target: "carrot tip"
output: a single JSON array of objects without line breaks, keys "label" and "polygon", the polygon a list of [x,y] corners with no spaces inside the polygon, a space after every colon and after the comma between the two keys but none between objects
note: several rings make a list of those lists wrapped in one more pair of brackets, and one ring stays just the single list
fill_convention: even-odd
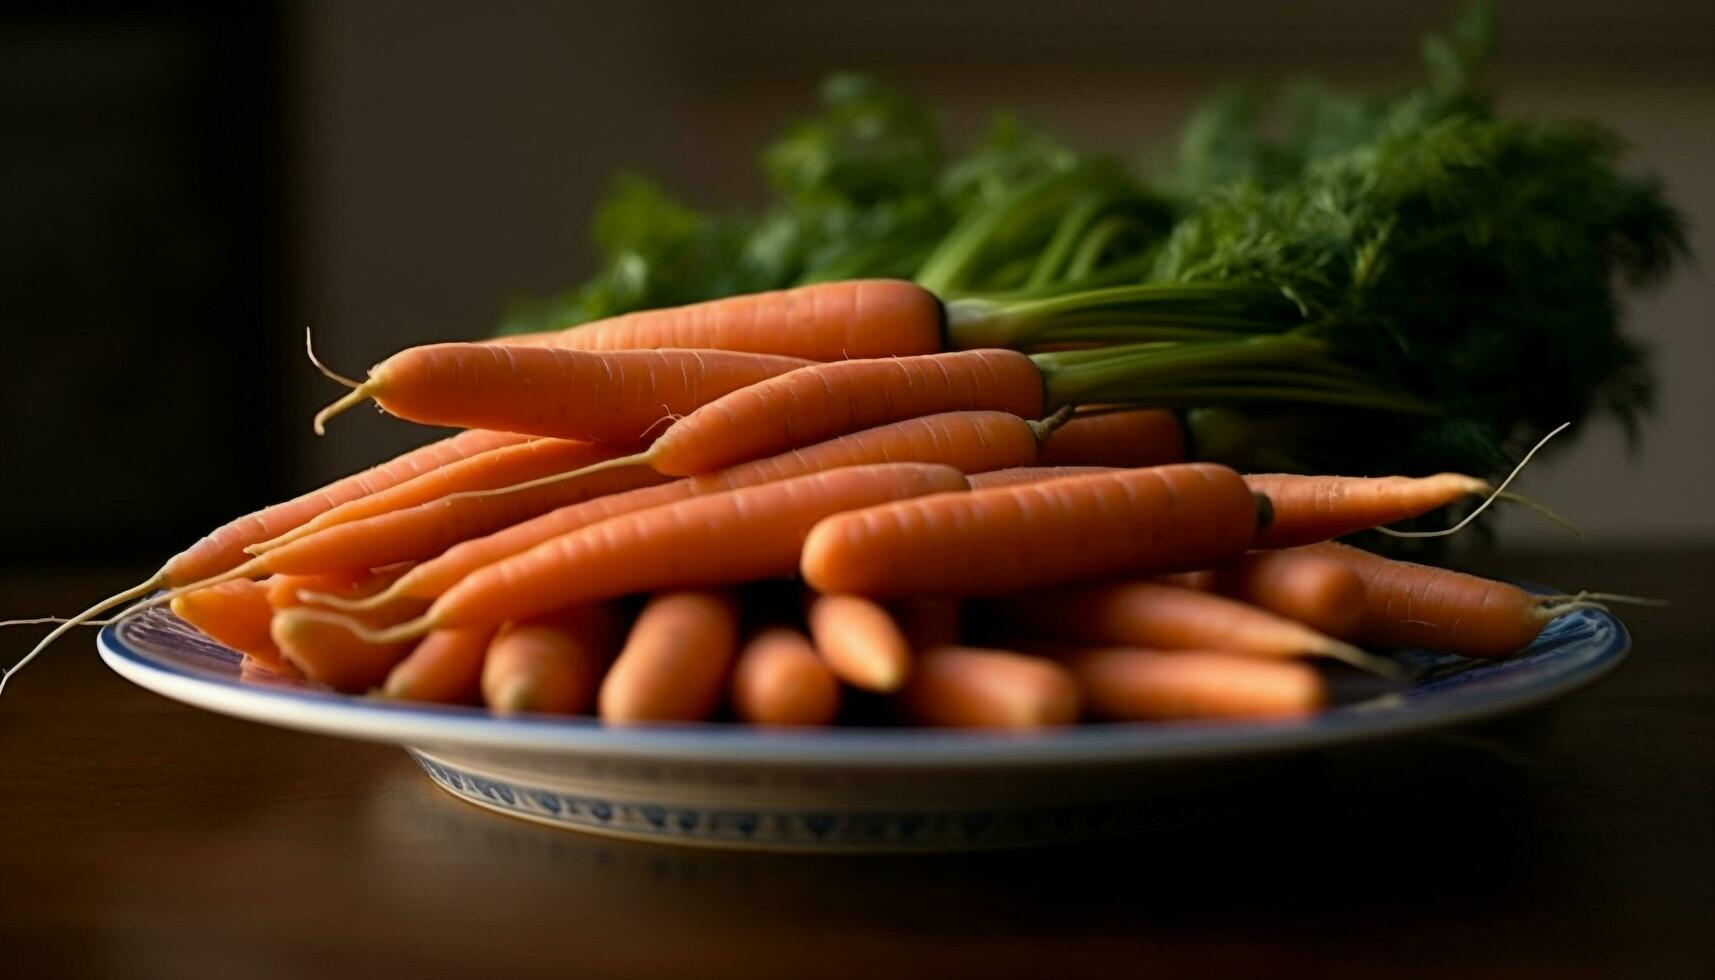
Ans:
[{"label": "carrot tip", "polygon": [[318,436],[325,435],[327,421],[348,409],[369,399],[379,386],[372,379],[359,385],[342,397],[319,411],[314,417],[313,422],[314,431]]},{"label": "carrot tip", "polygon": [[351,598],[330,593],[301,589],[296,592],[300,601],[346,612],[359,612],[377,608],[399,597],[389,589],[367,597]]}]

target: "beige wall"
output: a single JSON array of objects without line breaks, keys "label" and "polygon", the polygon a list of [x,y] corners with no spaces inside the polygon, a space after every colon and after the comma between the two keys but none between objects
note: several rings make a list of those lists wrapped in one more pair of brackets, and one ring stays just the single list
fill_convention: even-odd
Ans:
[{"label": "beige wall", "polygon": [[[712,202],[754,198],[753,152],[784,118],[806,106],[813,82],[832,68],[871,68],[944,106],[955,131],[970,132],[990,105],[1011,105],[1083,145],[1129,150],[1169,134],[1192,101],[1235,73],[1264,79],[1307,67],[1354,84],[1402,83],[1413,76],[1416,34],[1443,14],[1435,5],[1340,3],[902,2],[861,3],[398,4],[321,2],[295,8],[295,194],[296,315],[315,327],[324,357],[354,370],[407,343],[480,334],[508,294],[554,288],[588,272],[583,223],[607,173],[625,165],[660,175],[695,199]],[[1715,5],[1680,2],[1614,4],[1578,2],[1504,4],[1501,82],[1509,105],[1534,112],[1604,118],[1637,144],[1636,164],[1662,174],[1693,222],[1693,245],[1707,264],[1715,247]],[[1639,457],[1629,460],[1615,432],[1599,428],[1527,477],[1524,487],[1583,522],[1595,540],[1715,538],[1715,509],[1708,505],[1715,340],[1706,326],[1715,298],[1706,263],[1635,305],[1635,328],[1661,351],[1662,410]],[[354,468],[413,437],[406,426],[375,417],[355,417],[321,442],[296,445],[306,480]],[[1514,540],[1560,541],[1555,529],[1519,518],[1506,525]],[[308,388],[300,395],[306,415],[325,390]]]}]

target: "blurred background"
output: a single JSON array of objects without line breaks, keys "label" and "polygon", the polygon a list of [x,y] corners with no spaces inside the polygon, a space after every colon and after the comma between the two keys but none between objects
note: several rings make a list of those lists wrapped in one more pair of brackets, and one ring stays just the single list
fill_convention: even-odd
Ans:
[{"label": "blurred background", "polygon": [[[748,203],[762,196],[753,154],[787,120],[810,109],[816,83],[833,69],[868,69],[940,106],[955,143],[1004,105],[1084,146],[1145,158],[1220,81],[1278,79],[1310,70],[1344,86],[1401,86],[1418,76],[1417,38],[1450,18],[1453,3],[1147,3],[1107,0],[814,3],[804,1],[454,4],[450,2],[216,5],[10,3],[0,20],[0,570],[156,561],[222,520],[423,442],[425,431],[367,412],[351,413],[321,441],[310,434],[308,415],[338,393],[301,356],[305,324],[326,360],[353,375],[403,345],[487,334],[511,296],[552,291],[590,274],[586,218],[615,169],[646,171],[699,204]],[[1660,174],[1692,222],[1693,249],[1707,264],[1715,245],[1715,5],[1691,0],[1500,2],[1501,51],[1494,77],[1510,109],[1604,120],[1635,143],[1634,167]],[[1617,432],[1597,427],[1529,474],[1523,486],[1584,524],[1596,545],[1715,542],[1715,508],[1710,508],[1714,290],[1705,264],[1633,304],[1632,327],[1658,349],[1662,408],[1639,452],[1629,456]],[[1521,518],[1503,529],[1509,541],[1541,547],[1577,547],[1556,529]]]}]

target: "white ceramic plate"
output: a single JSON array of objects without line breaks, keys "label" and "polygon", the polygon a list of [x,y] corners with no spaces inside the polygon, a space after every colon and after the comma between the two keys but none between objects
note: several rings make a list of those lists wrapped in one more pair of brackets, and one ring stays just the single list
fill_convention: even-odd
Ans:
[{"label": "white ceramic plate", "polygon": [[718,724],[607,727],[593,720],[552,717],[497,718],[480,709],[399,704],[334,693],[311,683],[240,671],[240,659],[159,607],[102,629],[98,642],[102,657],[115,671],[150,691],[220,713],[290,728],[405,746],[437,784],[467,801],[513,815],[576,829],[678,844],[777,849],[920,850],[1002,846],[1127,832],[1191,818],[1202,790],[1239,779],[1285,754],[1439,728],[1515,711],[1563,695],[1614,668],[1628,652],[1629,638],[1619,621],[1599,610],[1583,610],[1554,621],[1521,657],[1479,662],[1421,651],[1399,655],[1416,669],[1418,678],[1400,693],[1332,709],[1311,719],[1274,723],[1097,724],[1033,733],[876,728],[773,730]]}]

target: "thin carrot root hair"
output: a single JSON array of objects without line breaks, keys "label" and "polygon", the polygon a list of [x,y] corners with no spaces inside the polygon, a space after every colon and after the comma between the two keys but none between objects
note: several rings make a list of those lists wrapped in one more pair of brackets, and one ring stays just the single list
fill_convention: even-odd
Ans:
[{"label": "thin carrot root hair", "polygon": [[305,336],[306,352],[311,364],[324,376],[347,388],[354,389],[360,388],[363,384],[335,371],[328,366],[319,358],[314,349],[312,331],[310,327],[306,326]]},{"label": "thin carrot root hair", "polygon": [[387,628],[373,629],[350,616],[305,606],[294,607],[294,613],[312,621],[335,626],[345,629],[362,642],[370,645],[383,646],[418,638],[433,630],[434,624],[429,615],[424,615]]},{"label": "thin carrot root hair", "polygon": [[299,600],[304,603],[324,606],[344,612],[360,612],[375,609],[402,597],[402,593],[395,593],[391,584],[388,588],[367,597],[349,597],[312,590],[300,589],[297,593]]},{"label": "thin carrot root hair", "polygon": [[508,486],[483,490],[461,491],[437,499],[441,501],[450,501],[464,499],[474,499],[505,495],[551,485],[571,479],[604,471],[628,466],[649,465],[653,459],[650,449],[630,455],[603,460],[575,470],[541,477]]},{"label": "thin carrot root hair", "polygon": [[1391,681],[1398,681],[1405,678],[1406,672],[1402,665],[1388,658],[1369,653],[1342,641],[1331,640],[1316,650],[1318,655],[1340,662]]},{"label": "thin carrot root hair", "polygon": [[15,675],[30,663],[58,638],[74,628],[92,620],[103,612],[145,595],[163,585],[166,577],[164,572],[158,572],[148,579],[101,601],[75,616],[61,622],[14,665],[0,673],[0,695]]},{"label": "thin carrot root hair", "polygon": [[375,381],[366,381],[353,389],[339,399],[317,412],[313,419],[313,429],[318,436],[325,435],[327,421],[354,406],[370,399],[379,386]]},{"label": "thin carrot root hair", "polygon": [[[74,622],[75,617],[66,617],[48,616],[42,617],[14,619],[0,621],[0,627],[54,624],[69,624]],[[98,627],[105,626],[117,621],[116,617],[108,619],[85,619],[77,621],[75,625]]]},{"label": "thin carrot root hair", "polygon": [[[1502,482],[1491,490],[1488,496],[1461,521],[1449,528],[1432,531],[1399,531],[1381,527],[1375,530],[1392,537],[1412,539],[1441,537],[1455,534],[1469,525],[1501,496],[1541,449],[1554,437],[1571,426],[1572,422],[1565,422],[1541,438],[1525,455]],[[1551,519],[1577,530],[1576,526],[1543,506],[1529,500],[1527,506],[1534,505],[1536,509],[1549,515]],[[1582,537],[1582,530],[1577,531]]]}]

